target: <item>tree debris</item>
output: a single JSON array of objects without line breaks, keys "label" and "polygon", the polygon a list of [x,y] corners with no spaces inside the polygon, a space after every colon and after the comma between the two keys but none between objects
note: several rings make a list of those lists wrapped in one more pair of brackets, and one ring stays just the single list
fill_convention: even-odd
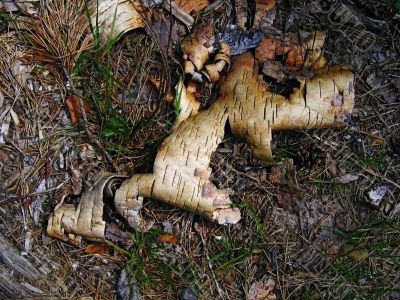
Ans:
[{"label": "tree debris", "polygon": [[255,28],[259,28],[263,29],[272,25],[274,21],[276,14],[276,9],[275,4],[276,0],[256,0],[255,3],[256,6],[255,11],[254,22],[253,27]]},{"label": "tree debris", "polygon": [[357,180],[359,179],[359,176],[357,175],[350,174],[346,174],[339,177],[334,178],[334,181],[342,184],[346,184]]},{"label": "tree debris", "polygon": [[383,199],[388,190],[388,187],[386,186],[380,186],[376,188],[369,191],[368,194],[369,199],[371,204],[376,207],[378,207]]},{"label": "tree debris", "polygon": [[288,36],[284,38],[264,38],[259,46],[257,47],[255,56],[260,64],[269,61],[275,61],[278,57],[282,57],[285,61],[281,62],[292,72],[301,68],[311,68],[315,70],[319,70],[326,66],[327,62],[323,54],[323,48],[326,35],[322,32],[317,32],[310,34],[306,37],[304,42],[300,43],[295,40],[298,38]]},{"label": "tree debris", "polygon": [[190,0],[175,0],[174,2],[186,12],[189,14],[197,15],[198,14],[206,7],[208,6],[209,2],[208,0],[194,0],[196,1]]},{"label": "tree debris", "polygon": [[[240,218],[238,209],[230,209],[231,202],[226,191],[218,190],[209,180],[211,171],[209,167],[210,157],[217,147],[223,137],[225,124],[228,120],[233,133],[247,140],[252,149],[253,155],[266,163],[273,162],[271,147],[272,131],[306,128],[316,128],[324,126],[337,126],[343,123],[352,110],[354,103],[354,76],[348,69],[329,69],[309,79],[300,79],[300,88],[294,90],[289,99],[268,91],[267,86],[258,80],[253,68],[255,59],[250,52],[240,56],[234,57],[231,70],[220,87],[220,97],[208,110],[199,112],[195,108],[184,114],[184,118],[179,117],[178,122],[171,134],[164,142],[157,155],[152,174],[136,174],[129,180],[124,182],[116,194],[119,203],[128,202],[144,197],[154,198],[199,214],[209,219],[215,220],[220,224],[237,223]],[[180,102],[184,104],[193,102],[182,97]],[[188,96],[185,91],[182,96]]]},{"label": "tree debris", "polygon": [[164,1],[163,6],[166,10],[171,12],[172,16],[173,15],[190,29],[193,25],[194,21],[194,18],[182,8],[175,3],[175,1]]},{"label": "tree debris", "polygon": [[[64,196],[59,204],[55,207],[54,212],[50,215],[47,228],[47,232],[49,235],[76,245],[80,245],[82,237],[94,241],[105,241],[106,222],[103,220],[104,196],[109,198],[113,196],[110,188],[116,182],[121,182],[123,177],[108,173],[100,173],[95,180],[93,186],[90,190],[83,194],[81,199],[77,207],[73,204],[64,204]],[[139,222],[139,218],[138,211],[130,210],[125,202],[124,208],[128,209],[129,214],[124,216],[133,224]],[[117,211],[119,207],[116,202]]]},{"label": "tree debris", "polygon": [[140,1],[137,0],[133,1],[105,0],[93,4],[90,9],[91,23],[95,30],[99,29],[102,44],[104,45],[111,40],[118,38],[123,34],[131,30],[145,26],[141,15],[142,9]]},{"label": "tree debris", "polygon": [[268,281],[263,280],[256,282],[254,282],[251,286],[247,295],[247,299],[250,300],[275,300],[276,296],[273,290],[275,286],[275,281],[271,279],[266,280]]}]

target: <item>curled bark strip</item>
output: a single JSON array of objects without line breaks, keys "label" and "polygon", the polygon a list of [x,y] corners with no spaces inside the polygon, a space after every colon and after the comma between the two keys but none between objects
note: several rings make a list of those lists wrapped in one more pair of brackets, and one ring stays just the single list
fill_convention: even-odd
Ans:
[{"label": "curled bark strip", "polygon": [[[215,49],[215,37],[213,27],[208,25],[200,28],[195,33],[191,35],[190,39],[184,41],[181,48],[183,53],[184,60],[188,60],[193,63],[197,71],[200,71],[208,60],[210,55]],[[189,73],[187,72],[190,71],[185,69],[185,73]]]},{"label": "curled bark strip", "polygon": [[220,80],[220,75],[227,65],[229,68],[231,54],[229,45],[223,43],[221,44],[220,45],[220,49],[216,56],[215,57],[214,64],[210,64],[205,66],[204,70],[202,72],[210,82],[216,82]]},{"label": "curled bark strip", "polygon": [[105,241],[105,233],[106,223],[103,219],[103,207],[104,209],[103,197],[109,197],[113,192],[114,187],[119,186],[124,177],[109,173],[99,173],[92,188],[83,194],[80,202],[76,208],[74,204],[64,204],[64,199],[57,205],[53,213],[50,215],[47,228],[47,232],[49,235],[76,245],[80,245],[82,237],[94,241]]},{"label": "curled bark strip", "polygon": [[99,30],[101,39],[101,43],[106,44],[111,39],[120,37],[123,34],[131,30],[145,26],[141,15],[142,9],[140,1],[112,0],[101,0],[96,2],[90,7],[91,23],[94,28],[99,27]]}]

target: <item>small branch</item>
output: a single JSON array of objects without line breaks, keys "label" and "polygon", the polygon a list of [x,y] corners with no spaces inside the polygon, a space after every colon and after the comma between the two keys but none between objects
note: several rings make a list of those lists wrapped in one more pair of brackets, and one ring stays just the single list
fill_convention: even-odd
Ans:
[{"label": "small branch", "polygon": [[40,192],[33,192],[25,195],[17,196],[11,196],[13,197],[7,196],[0,196],[0,206],[16,201],[22,200],[29,197],[41,195],[46,194],[53,191],[60,189],[63,185],[69,181],[69,179],[68,179],[57,186]]}]

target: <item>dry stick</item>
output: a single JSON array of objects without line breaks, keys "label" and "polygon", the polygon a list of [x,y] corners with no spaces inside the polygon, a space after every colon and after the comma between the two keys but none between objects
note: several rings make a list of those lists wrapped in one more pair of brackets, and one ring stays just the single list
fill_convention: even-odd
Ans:
[{"label": "dry stick", "polygon": [[89,139],[95,143],[97,147],[101,150],[108,161],[112,166],[114,170],[113,171],[119,172],[119,168],[115,165],[111,156],[100,142],[93,134],[90,130],[88,126],[88,122],[86,113],[84,108],[84,104],[82,99],[82,95],[78,91],[75,86],[71,78],[65,68],[64,66],[63,69],[65,75],[71,86],[71,88],[76,96],[78,96],[80,106],[80,110],[83,120],[83,125],[85,129],[86,134],[87,134]]},{"label": "dry stick", "polygon": [[57,186],[40,192],[33,192],[25,195],[17,196],[14,197],[0,196],[0,199],[2,198],[6,198],[4,200],[0,200],[0,205],[1,206],[5,204],[7,204],[11,202],[22,200],[29,197],[34,196],[45,194],[59,189],[66,183],[71,179],[67,179],[67,180],[63,182]]}]

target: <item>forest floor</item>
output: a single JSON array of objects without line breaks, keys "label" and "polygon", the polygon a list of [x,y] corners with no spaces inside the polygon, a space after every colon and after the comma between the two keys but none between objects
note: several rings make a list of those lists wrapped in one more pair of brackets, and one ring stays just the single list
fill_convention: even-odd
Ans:
[{"label": "forest floor", "polygon": [[[129,228],[119,221],[115,221],[130,236],[130,248],[112,243],[101,244],[85,241],[77,247],[48,236],[46,230],[48,218],[61,199],[77,204],[92,175],[101,170],[127,175],[151,172],[157,149],[170,131],[176,115],[174,107],[165,101],[166,95],[151,83],[151,78],[167,80],[172,92],[182,70],[180,46],[190,32],[162,4],[152,8],[149,27],[131,31],[104,47],[86,45],[78,23],[86,20],[81,0],[63,5],[47,5],[52,1],[0,1],[0,235],[19,250],[21,255],[34,265],[41,274],[37,280],[26,278],[0,257],[0,268],[8,279],[24,284],[19,293],[12,295],[6,289],[0,288],[0,295],[13,298],[52,297],[67,299],[117,299],[121,270],[127,270],[135,281],[129,285],[145,299],[253,299],[251,293],[258,289],[259,299],[274,299],[267,289],[268,284],[278,299],[400,299],[400,2],[364,0],[354,1],[291,1],[277,1],[272,27],[277,35],[322,30],[326,32],[325,54],[330,64],[345,64],[355,73],[355,107],[347,126],[274,133],[275,166],[263,167],[254,160],[247,144],[228,132],[211,159],[212,181],[218,188],[232,190],[231,198],[243,215],[239,224],[221,226],[189,212],[147,198],[141,213],[145,226],[140,229]],[[194,12],[195,27],[211,23],[218,34],[235,20],[233,1],[202,1],[213,7]],[[205,108],[215,93],[216,85],[208,85],[201,97]],[[51,27],[52,19],[73,15],[63,29]],[[85,104],[86,117],[79,113],[80,99]],[[106,217],[117,219],[112,212]]]}]

